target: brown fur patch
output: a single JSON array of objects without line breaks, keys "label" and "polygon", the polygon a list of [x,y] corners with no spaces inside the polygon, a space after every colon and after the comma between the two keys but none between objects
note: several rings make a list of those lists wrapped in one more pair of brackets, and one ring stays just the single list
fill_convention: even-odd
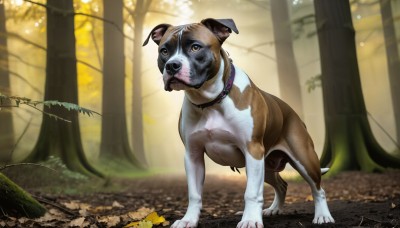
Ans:
[{"label": "brown fur patch", "polygon": [[247,147],[250,153],[255,159],[260,160],[264,158],[265,152],[264,144],[263,140],[265,131],[267,116],[268,118],[268,110],[263,98],[257,87],[251,82],[249,86],[248,86],[241,92],[239,88],[235,86],[233,86],[229,96],[234,102],[235,106],[238,110],[243,110],[250,107],[251,109],[251,114],[253,121],[253,129],[251,141],[248,142]]}]

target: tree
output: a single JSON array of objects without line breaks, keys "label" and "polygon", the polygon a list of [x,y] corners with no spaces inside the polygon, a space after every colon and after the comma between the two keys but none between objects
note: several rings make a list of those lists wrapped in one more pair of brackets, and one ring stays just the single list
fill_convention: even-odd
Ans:
[{"label": "tree", "polygon": [[0,210],[7,215],[10,214],[15,214],[18,216],[25,216],[30,218],[34,218],[39,217],[44,215],[47,209],[43,206],[28,193],[26,192],[20,187],[5,176],[0,172],[0,202],[3,202],[0,206]]},{"label": "tree", "polygon": [[[7,36],[1,34],[7,34],[6,24],[5,9],[4,3],[0,2],[0,90],[3,94],[9,95],[10,89],[10,82],[8,70],[8,55],[7,40]],[[14,134],[12,113],[11,112],[0,110],[0,121],[1,125],[0,130],[0,163],[6,163],[11,161],[12,155],[10,152],[12,150],[14,142]]]},{"label": "tree", "polygon": [[392,13],[391,0],[379,0],[380,5],[381,15],[384,35],[387,60],[388,69],[390,86],[391,86],[391,91],[392,103],[394,112],[395,122],[397,134],[397,144],[400,145],[400,62],[399,55],[397,38],[396,37],[394,23]]},{"label": "tree", "polygon": [[289,103],[300,116],[303,116],[302,100],[300,82],[293,48],[292,37],[288,8],[286,0],[270,0],[273,29],[277,66],[278,71],[280,88],[281,94],[281,98]]},{"label": "tree", "polygon": [[123,0],[103,0],[104,8],[104,20],[113,21],[114,25],[108,23],[104,23],[104,48],[103,71],[103,85],[102,126],[101,137],[100,158],[104,161],[108,161],[113,158],[123,161],[127,161],[137,167],[141,164],[135,157],[130,149],[127,130],[125,106],[125,68],[124,45],[124,36],[116,27],[123,28]]},{"label": "tree", "polygon": [[325,145],[321,160],[322,166],[331,166],[330,175],[340,171],[349,170],[377,171],[382,170],[386,167],[391,167],[398,168],[400,164],[400,159],[387,154],[378,144],[372,133],[368,122],[366,109],[362,92],[356,53],[355,36],[355,31],[353,27],[349,1],[345,0],[338,0],[334,1],[324,0],[315,0],[314,3],[318,37],[320,51],[322,76],[321,81],[323,93],[324,110],[326,131]]},{"label": "tree", "polygon": [[130,14],[133,19],[134,25],[133,33],[134,37],[133,46],[133,59],[132,94],[132,121],[131,125],[132,137],[132,145],[133,151],[139,161],[142,165],[146,167],[147,163],[145,155],[144,147],[143,116],[142,93],[142,82],[141,78],[142,74],[142,46],[143,26],[145,17],[150,7],[152,0],[137,0],[135,6],[134,10],[128,10]]},{"label": "tree", "polygon": [[[46,5],[47,21],[47,48],[46,67],[45,100],[55,100],[78,104],[77,74],[75,46],[74,25],[73,0],[48,0]],[[45,106],[43,111],[53,113],[62,118],[70,120],[71,124],[64,121],[57,121],[47,115],[43,115],[42,123],[37,143],[33,151],[26,160],[35,162],[45,160],[52,156],[60,157],[67,167],[71,170],[91,175],[96,175],[101,176],[101,174],[90,165],[87,160],[84,153],[81,141],[78,117],[77,112],[69,112],[61,107],[49,107]]]}]

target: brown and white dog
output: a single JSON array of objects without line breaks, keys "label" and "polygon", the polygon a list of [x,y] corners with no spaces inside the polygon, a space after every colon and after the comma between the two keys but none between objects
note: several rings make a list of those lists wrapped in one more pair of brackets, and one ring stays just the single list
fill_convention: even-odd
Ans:
[{"label": "brown and white dog", "polygon": [[[320,186],[321,174],[329,169],[321,169],[318,158],[315,152],[312,140],[299,116],[282,100],[257,88],[242,70],[233,65],[221,45],[232,31],[239,33],[232,19],[214,19],[208,18],[198,23],[176,26],[161,24],[155,27],[150,33],[143,45],[147,44],[150,38],[159,46],[158,64],[167,91],[184,90],[185,94],[179,122],[179,132],[186,150],[184,159],[188,185],[189,203],[185,216],[173,224],[172,228],[197,226],[202,206],[202,191],[205,175],[204,152],[216,163],[233,168],[246,167],[247,183],[244,199],[245,203],[242,219],[236,227],[263,227],[262,215],[270,216],[281,213],[286,194],[287,184],[278,173],[283,170],[288,161],[310,185],[315,205],[315,215],[313,223],[329,223],[334,221],[328,208],[324,191]],[[271,184],[275,191],[275,199],[270,207],[263,210],[263,182]]]}]

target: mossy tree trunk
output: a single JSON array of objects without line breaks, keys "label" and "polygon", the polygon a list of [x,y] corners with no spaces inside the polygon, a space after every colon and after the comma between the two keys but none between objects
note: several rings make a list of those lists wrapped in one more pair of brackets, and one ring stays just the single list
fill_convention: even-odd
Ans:
[{"label": "mossy tree trunk", "polygon": [[[10,163],[12,156],[11,151],[14,145],[14,134],[12,113],[5,109],[0,110],[0,121],[1,125],[0,130],[0,163]],[[7,36],[0,36],[0,93],[7,95],[11,95],[10,90],[10,80],[8,70],[8,57]],[[4,3],[0,3],[0,34],[7,34],[6,24],[5,9]],[[0,102],[5,106],[10,105],[7,101]]]},{"label": "mossy tree trunk", "polygon": [[[78,104],[78,92],[74,26],[74,14],[64,12],[73,12],[73,0],[47,0],[47,50],[45,91],[44,100],[55,100]],[[103,176],[89,164],[84,153],[81,140],[78,116],[78,112],[72,112],[59,107],[44,107],[44,111],[51,113],[63,118],[71,121],[70,123],[52,118],[47,115],[43,115],[43,119],[37,143],[33,151],[26,160],[32,162],[36,162],[45,160],[52,156],[60,157],[61,159],[70,170],[80,172],[84,174]]]},{"label": "mossy tree trunk", "polygon": [[140,164],[132,152],[129,144],[126,119],[125,98],[125,67],[124,44],[124,38],[120,31],[117,30],[116,27],[123,28],[123,0],[103,0],[104,18],[114,22],[114,26],[108,23],[104,23],[104,44],[103,77],[102,122],[100,157],[102,161],[109,161],[113,159],[126,162],[137,168]]},{"label": "mossy tree trunk", "polygon": [[293,49],[293,43],[290,19],[289,16],[288,4],[286,0],[271,0],[270,2],[272,19],[274,39],[277,66],[279,78],[280,92],[281,98],[290,104],[298,114],[299,116],[303,117],[302,96],[299,76]]},{"label": "mossy tree trunk", "polygon": [[331,166],[330,174],[333,174],[341,171],[350,170],[377,171],[389,167],[399,168],[400,163],[399,159],[391,156],[384,151],[378,144],[371,131],[368,121],[367,114],[362,91],[356,54],[355,35],[355,31],[353,27],[349,2],[348,0],[315,0],[314,2],[319,44],[320,50],[322,78],[322,84],[326,132],[325,145],[321,160],[322,166]]},{"label": "mossy tree trunk", "polygon": [[18,217],[21,216],[25,216],[30,218],[34,218],[42,216],[46,212],[46,208],[39,203],[38,201],[31,197],[29,193],[26,192],[21,188],[1,173],[0,174],[0,212],[10,216],[14,216]]}]

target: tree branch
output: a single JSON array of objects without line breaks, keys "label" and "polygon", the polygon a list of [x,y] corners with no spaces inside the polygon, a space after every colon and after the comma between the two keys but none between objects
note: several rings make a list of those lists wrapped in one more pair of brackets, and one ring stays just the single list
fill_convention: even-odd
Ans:
[{"label": "tree branch", "polygon": [[52,13],[56,13],[60,14],[64,16],[84,16],[88,17],[105,22],[114,26],[125,38],[133,41],[134,39],[124,34],[123,29],[121,28],[112,21],[95,15],[79,12],[72,11],[68,11],[53,7],[51,7],[46,4],[41,3],[29,0],[23,0],[23,1],[46,8],[48,10]]},{"label": "tree branch", "polygon": [[15,76],[27,84],[36,92],[40,95],[43,95],[43,92],[39,89],[33,85],[26,79],[21,75],[15,72],[5,69],[2,69],[6,71],[11,75]]},{"label": "tree branch", "polygon": [[0,46],[0,52],[4,52],[7,55],[11,56],[15,58],[24,64],[28,66],[42,70],[46,69],[44,68],[46,67],[39,66],[28,62],[23,59],[23,58],[16,54],[9,51],[5,48]]},{"label": "tree branch", "polygon": [[77,63],[79,63],[88,67],[100,73],[102,73],[104,72],[100,69],[91,64],[81,60],[76,59]]},{"label": "tree branch", "polygon": [[[6,32],[8,33],[4,36],[8,36],[7,35],[13,38],[15,38],[27,43],[44,51],[47,51],[47,48],[43,46],[29,40],[16,33],[10,32]],[[75,60],[76,62],[86,66],[98,72],[102,73],[103,71],[100,69],[96,67],[91,64],[81,60],[75,58]],[[4,35],[0,33],[0,36]]]},{"label": "tree branch", "polygon": [[[225,42],[231,46],[238,48],[243,49],[249,52],[253,53],[258,54],[267,58],[275,62],[276,62],[276,59],[262,52],[254,50],[254,47],[247,47],[231,43],[227,42]],[[259,46],[258,44],[256,47]]]},{"label": "tree branch", "polygon": [[100,68],[103,69],[103,65],[101,56],[99,48],[96,37],[95,36],[94,28],[95,30],[96,26],[94,26],[94,24],[96,22],[93,22],[93,29],[91,31],[91,37],[93,41],[94,46],[96,51],[97,56]]},{"label": "tree branch", "polygon": [[31,41],[25,38],[19,34],[12,32],[8,32],[6,33],[0,33],[0,36],[6,37],[8,36],[12,38],[15,38],[31,45],[42,50],[47,51],[46,47],[45,47],[41,45]]}]

